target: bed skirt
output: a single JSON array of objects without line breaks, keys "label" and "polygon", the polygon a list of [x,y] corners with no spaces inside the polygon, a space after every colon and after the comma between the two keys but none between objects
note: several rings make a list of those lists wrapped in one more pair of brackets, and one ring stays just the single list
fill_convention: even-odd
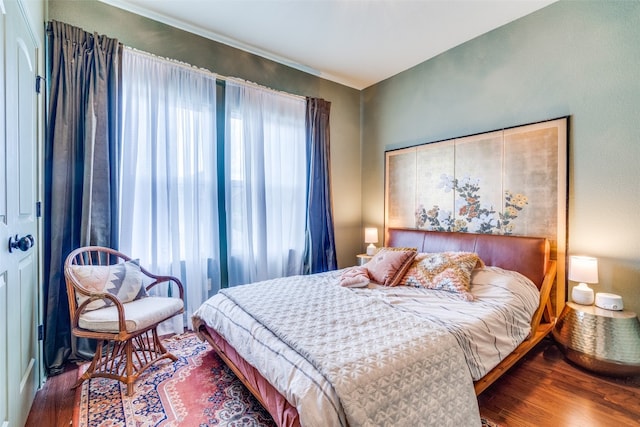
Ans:
[{"label": "bed skirt", "polygon": [[235,349],[226,342],[216,331],[209,327],[200,320],[198,325],[194,325],[199,336],[211,344],[214,349],[223,359],[227,358],[233,365],[229,364],[227,360],[224,361],[229,366],[235,366],[240,372],[234,372],[268,412],[279,427],[300,427],[299,415],[296,408],[289,403],[255,368],[238,355]]}]

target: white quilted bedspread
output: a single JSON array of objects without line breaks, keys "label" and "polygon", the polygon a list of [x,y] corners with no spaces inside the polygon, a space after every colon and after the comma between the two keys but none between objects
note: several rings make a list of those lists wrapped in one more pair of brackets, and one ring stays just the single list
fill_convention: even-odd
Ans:
[{"label": "white quilted bedspread", "polygon": [[380,299],[367,297],[335,285],[337,271],[313,276],[283,278],[224,290],[206,302],[195,314],[216,330],[297,408],[303,426],[351,425],[356,426],[472,426],[481,425],[471,376],[462,351],[455,337],[442,326],[394,307]]}]

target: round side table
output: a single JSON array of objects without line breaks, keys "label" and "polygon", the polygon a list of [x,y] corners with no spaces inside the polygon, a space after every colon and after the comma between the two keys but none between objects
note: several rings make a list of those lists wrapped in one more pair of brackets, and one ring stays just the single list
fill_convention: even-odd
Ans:
[{"label": "round side table", "polygon": [[593,305],[582,305],[571,302],[567,302],[565,307],[556,322],[553,332],[554,337],[567,358],[578,365],[595,372],[607,375],[622,376],[640,375],[640,321],[635,313],[628,311],[614,311],[602,309]]},{"label": "round side table", "polygon": [[358,254],[357,257],[357,265],[360,266],[361,266],[365,264],[370,260],[371,260],[372,256],[365,254]]}]

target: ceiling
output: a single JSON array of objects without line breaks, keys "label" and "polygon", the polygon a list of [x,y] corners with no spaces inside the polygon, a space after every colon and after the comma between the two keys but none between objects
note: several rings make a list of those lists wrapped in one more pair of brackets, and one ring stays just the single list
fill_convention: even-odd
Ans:
[{"label": "ceiling", "polygon": [[329,80],[358,89],[362,89],[412,67],[449,49],[548,5],[557,0],[100,0],[109,4],[261,56]]}]

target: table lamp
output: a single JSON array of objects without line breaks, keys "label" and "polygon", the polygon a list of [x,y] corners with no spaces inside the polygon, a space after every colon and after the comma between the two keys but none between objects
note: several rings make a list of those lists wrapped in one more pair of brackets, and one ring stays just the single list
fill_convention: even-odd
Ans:
[{"label": "table lamp", "polygon": [[568,279],[572,281],[579,282],[579,284],[572,289],[572,300],[576,303],[584,305],[591,305],[594,301],[594,295],[593,290],[589,287],[587,283],[598,283],[598,272],[597,259],[593,257],[581,256],[570,256],[569,261],[569,274]]},{"label": "table lamp", "polygon": [[366,254],[370,256],[374,255],[376,251],[376,246],[373,244],[378,242],[378,232],[377,228],[373,227],[366,227],[365,230],[365,243],[369,244],[367,247]]}]

